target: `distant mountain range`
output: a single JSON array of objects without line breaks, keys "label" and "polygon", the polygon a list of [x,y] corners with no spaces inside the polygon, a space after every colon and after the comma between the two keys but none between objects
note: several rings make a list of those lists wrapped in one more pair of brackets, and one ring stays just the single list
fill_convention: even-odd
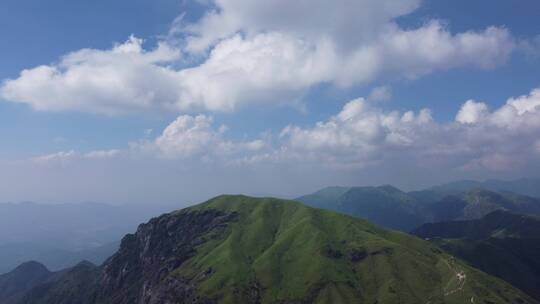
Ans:
[{"label": "distant mountain range", "polygon": [[483,181],[465,180],[457,181],[433,187],[427,189],[437,192],[444,192],[450,194],[463,192],[475,189],[484,189],[499,192],[510,192],[517,193],[522,195],[540,198],[540,178],[520,178],[522,179],[510,180],[511,181],[495,180],[495,179]]},{"label": "distant mountain range", "polygon": [[98,265],[102,264],[110,256],[119,248],[120,241],[117,241],[93,248],[75,251],[73,251],[51,247],[44,248],[34,244],[8,244],[0,245],[0,274],[10,271],[18,265],[24,262],[36,260],[44,264],[47,268],[55,271],[71,267],[82,261],[86,260]]},{"label": "distant mountain range", "polygon": [[85,259],[100,264],[118,248],[120,239],[127,233],[134,231],[140,223],[148,220],[153,216],[176,209],[172,206],[150,205],[126,205],[118,206],[94,203],[49,205],[33,203],[20,203],[16,204],[0,204],[0,274],[11,270],[24,261],[35,260],[45,264],[49,269],[56,270],[72,266]]},{"label": "distant mountain range", "polygon": [[425,222],[424,218],[418,211],[418,204],[415,198],[390,185],[378,187],[353,187],[349,188],[335,187],[326,188],[309,195],[303,196],[295,199],[312,207],[332,210],[366,219],[374,223],[390,228],[406,231],[414,228]]},{"label": "distant mountain range", "polygon": [[[474,219],[479,218],[493,211],[501,209],[524,214],[540,214],[540,199],[497,189],[497,191],[488,190],[475,187],[485,183],[473,182],[458,182],[451,184],[434,187],[420,191],[405,192],[389,185],[374,187],[330,187],[295,199],[313,207],[336,211],[365,219],[382,226],[407,232],[425,223],[463,219]],[[518,182],[497,182],[493,181],[486,184],[493,185],[512,185],[517,188]]]},{"label": "distant mountain range", "polygon": [[0,277],[0,290],[5,286],[18,286],[11,294],[17,294],[17,301],[8,304],[26,303],[52,304],[75,303],[81,304],[186,303],[398,303],[406,304],[441,303],[453,304],[474,303],[494,304],[505,303],[539,303],[503,281],[476,270],[438,249],[435,245],[409,235],[380,228],[363,220],[324,210],[311,208],[295,202],[269,198],[254,198],[243,196],[220,196],[205,203],[158,217],[139,227],[136,233],[125,235],[118,251],[100,267],[84,263],[52,277],[38,265],[31,265],[30,271],[18,269]]},{"label": "distant mountain range", "polygon": [[423,225],[413,232],[416,235],[430,240],[441,247],[446,251],[468,262],[475,267],[485,272],[503,279],[540,300],[540,218],[531,216],[519,215],[499,210],[476,220],[443,222]]}]

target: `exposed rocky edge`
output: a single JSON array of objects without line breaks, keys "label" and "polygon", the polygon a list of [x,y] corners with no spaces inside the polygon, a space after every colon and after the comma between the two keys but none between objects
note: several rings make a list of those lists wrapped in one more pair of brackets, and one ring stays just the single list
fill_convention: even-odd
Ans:
[{"label": "exposed rocky edge", "polygon": [[43,284],[33,289],[18,303],[25,304],[68,304],[72,303],[85,304],[105,303],[124,304],[143,303],[147,304],[188,303],[215,303],[196,294],[197,283],[212,273],[207,269],[199,277],[190,279],[171,274],[196,253],[195,247],[211,239],[219,237],[226,227],[226,224],[236,218],[236,214],[232,213],[227,214],[216,210],[205,210],[192,212],[182,211],[163,215],[139,226],[136,234],[128,234],[123,238],[119,251],[106,261],[102,267],[97,267],[88,263],[82,263],[71,269],[57,282]]},{"label": "exposed rocky edge", "polygon": [[235,219],[236,214],[227,214],[214,210],[205,210],[196,212],[179,212],[152,219],[149,223],[139,226],[136,234],[131,234],[124,237],[120,250],[105,263],[100,283],[101,288],[98,297],[101,301],[109,303],[149,303],[179,303],[179,298],[185,303],[201,302],[205,303],[210,301],[199,298],[196,293],[197,280],[203,280],[205,276],[192,280],[170,275],[186,261],[196,254],[195,247],[205,242],[210,238],[218,237],[225,228],[227,223]]},{"label": "exposed rocky edge", "polygon": [[365,221],[332,212],[307,207],[295,202],[269,198],[254,198],[243,196],[221,196],[200,205],[158,217],[139,227],[136,233],[125,237],[119,251],[100,268],[84,263],[66,273],[55,283],[41,285],[30,292],[20,304],[139,304],[230,303],[279,304],[306,303],[350,303],[407,304],[428,303],[449,304],[478,303],[513,304],[539,304],[535,300],[502,281],[475,270],[441,251],[436,246],[412,236],[382,229]]}]

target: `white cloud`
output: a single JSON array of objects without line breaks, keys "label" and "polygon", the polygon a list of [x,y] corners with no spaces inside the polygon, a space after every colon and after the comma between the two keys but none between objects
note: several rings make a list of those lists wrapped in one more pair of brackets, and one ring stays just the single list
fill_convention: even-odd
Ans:
[{"label": "white cloud", "polygon": [[252,39],[247,39],[239,34],[217,44],[205,62],[199,66],[181,71],[183,91],[181,99],[210,110],[233,110],[236,106],[248,103],[270,102],[275,103],[294,103],[301,92],[311,85],[330,80],[333,69],[335,53],[331,50],[332,46],[324,42],[315,45],[288,35],[275,32],[258,35]]},{"label": "white cloud", "polygon": [[50,154],[40,156],[32,158],[31,160],[37,164],[48,164],[53,163],[66,164],[66,163],[71,161],[79,155],[73,150],[69,150],[71,151],[62,151]]},{"label": "white cloud", "polygon": [[210,161],[214,158],[229,158],[238,157],[239,153],[258,151],[265,147],[266,143],[259,139],[251,141],[235,141],[226,139],[225,134],[227,128],[223,125],[217,128],[214,125],[212,117],[204,115],[191,116],[189,115],[181,115],[174,121],[165,128],[161,135],[154,140],[137,143],[132,145],[132,149],[167,159],[189,159],[196,158]]},{"label": "white cloud", "polygon": [[[231,137],[226,128],[215,123],[210,116],[180,116],[159,134],[124,149],[87,152],[65,151],[10,164],[0,162],[1,193],[4,199],[20,199],[20,193],[31,193],[26,199],[45,199],[52,202],[80,200],[81,192],[86,199],[125,202],[169,201],[174,202],[199,201],[220,193],[273,193],[298,195],[329,184],[367,184],[391,183],[401,186],[417,187],[460,178],[506,178],[537,174],[540,162],[540,107],[528,107],[535,102],[536,90],[532,90],[530,94],[510,99],[501,107],[483,112],[481,118],[472,123],[436,121],[428,110],[398,112],[385,110],[377,102],[359,98],[346,103],[339,112],[325,120],[312,125],[303,126],[291,125],[283,129],[280,135],[265,134],[259,138],[238,140]],[[29,186],[34,191],[24,192]],[[463,109],[471,102],[464,102]]]},{"label": "white cloud", "polygon": [[473,100],[467,100],[461,108],[458,113],[456,117],[456,121],[465,124],[473,124],[479,122],[482,118],[488,114],[488,108],[486,104],[481,102],[477,102]]},{"label": "white cloud", "polygon": [[329,2],[324,0],[301,0],[292,2],[284,0],[266,1],[234,0],[216,0],[208,2],[215,6],[198,22],[194,24],[183,25],[177,30],[189,35],[187,49],[192,52],[201,52],[216,44],[220,40],[228,38],[239,32],[243,32],[250,36],[265,32],[278,32],[297,37],[310,41],[319,40],[322,36],[336,41],[340,48],[348,48],[357,46],[373,40],[394,18],[408,14],[415,10],[420,4],[420,0],[362,0],[354,1],[342,0]]},{"label": "white cloud", "polygon": [[[240,106],[257,103],[298,103],[308,88],[324,83],[347,87],[368,83],[384,75],[390,75],[394,78],[416,78],[436,71],[465,66],[491,68],[505,62],[516,46],[514,39],[506,28],[490,27],[482,31],[471,31],[453,34],[438,21],[431,21],[417,28],[403,29],[394,22],[395,18],[411,13],[419,6],[419,0],[310,1],[283,1],[216,0],[211,2],[210,9],[201,20],[190,24],[177,23],[171,33],[181,33],[186,39],[184,46],[174,47],[162,40],[155,49],[145,50],[142,41],[134,37],[108,50],[83,49],[66,55],[57,63],[40,66],[22,71],[18,78],[5,81],[0,89],[0,96],[5,100],[27,104],[37,110],[48,111],[77,110],[113,115],[136,111],[161,110],[177,112],[194,111],[232,111]],[[202,59],[200,63],[187,67],[181,54],[192,55]]]},{"label": "white cloud", "polygon": [[84,153],[84,158],[93,159],[104,159],[113,158],[117,156],[121,153],[121,151],[117,149],[112,149],[110,150],[98,150],[89,152],[85,154]]},{"label": "white cloud", "polygon": [[508,102],[508,104],[514,107],[517,111],[518,115],[522,115],[529,112],[535,112],[539,111],[540,105],[540,89],[535,89],[528,95],[526,95],[515,98],[511,98]]},{"label": "white cloud", "polygon": [[218,163],[224,166],[266,164],[300,166],[304,164],[332,168],[376,168],[383,165],[407,164],[413,168],[438,168],[442,170],[489,171],[504,172],[518,168],[530,162],[538,161],[540,137],[540,106],[536,107],[539,89],[533,89],[530,94],[510,99],[502,106],[490,112],[485,104],[471,100],[466,101],[457,113],[455,121],[447,122],[436,122],[429,109],[401,112],[383,110],[376,101],[360,98],[347,102],[340,112],[326,120],[310,126],[288,125],[275,138],[270,134],[247,140],[236,140],[228,137],[226,125],[216,125],[210,115],[181,115],[153,139],[145,138],[134,144],[124,153],[120,150],[108,150],[80,153],[73,151],[60,152],[34,158],[34,162],[66,165],[76,160],[96,160],[131,155],[193,163]]},{"label": "white cloud", "polygon": [[330,165],[360,167],[371,164],[391,150],[400,150],[417,143],[419,138],[434,128],[430,111],[426,109],[422,110],[418,113],[408,112],[402,114],[397,112],[385,112],[375,107],[361,97],[349,102],[343,107],[342,111],[325,122],[320,122],[311,128],[302,128],[295,126],[289,126],[282,131],[281,137],[285,139],[283,151],[286,151],[284,157],[297,157],[310,159],[302,157],[308,155],[313,160]]},{"label": "white cloud", "polygon": [[165,65],[180,59],[180,52],[161,42],[155,50],[145,51],[142,47],[142,40],[132,37],[123,44],[118,44],[109,50],[84,49],[69,54],[63,57],[58,64],[45,65],[22,71],[19,78],[5,81],[0,90],[1,96],[6,100],[27,104],[37,110],[46,111],[57,111],[74,110],[110,114],[116,114],[134,111],[161,109],[169,110],[177,108],[178,85],[175,72]]},{"label": "white cloud", "polygon": [[179,117],[166,128],[161,135],[155,141],[154,146],[160,153],[166,157],[174,158],[178,157],[182,158],[208,152],[212,149],[220,145],[222,132],[212,129],[212,118],[203,115],[199,115],[195,117],[184,115]]},{"label": "white cloud", "polygon": [[55,165],[65,166],[75,161],[82,160],[101,160],[110,159],[118,156],[121,154],[121,150],[115,149],[109,150],[98,150],[92,151],[85,153],[81,153],[74,150],[64,151],[57,152],[31,158],[31,161],[36,164],[43,165],[50,165],[57,166]]},{"label": "white cloud", "polygon": [[406,162],[420,168],[427,164],[447,169],[458,168],[466,170],[481,170],[502,171],[514,169],[537,159],[537,153],[528,147],[536,147],[540,141],[540,107],[535,106],[538,90],[534,89],[529,95],[509,99],[505,105],[491,112],[487,108],[485,104],[470,100],[464,103],[456,117],[456,122],[442,123],[434,121],[429,110],[425,109],[418,113],[410,112],[400,113],[395,111],[387,112],[361,98],[348,102],[339,113],[328,120],[309,127],[288,126],[281,132],[282,144],[270,158],[281,160],[291,159],[347,168],[365,167],[384,162]]}]

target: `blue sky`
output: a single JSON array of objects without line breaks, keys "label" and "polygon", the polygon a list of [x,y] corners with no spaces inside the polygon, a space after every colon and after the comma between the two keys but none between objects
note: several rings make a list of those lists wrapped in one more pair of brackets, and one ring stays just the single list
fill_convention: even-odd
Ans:
[{"label": "blue sky", "polygon": [[[244,172],[228,187],[198,184],[202,189],[195,195],[185,194],[185,198],[199,198],[221,191],[245,191],[252,176],[269,175],[248,190],[257,193],[279,193],[285,181],[289,184],[308,172],[329,177],[303,181],[297,190],[287,186],[283,194],[297,194],[330,183],[355,184],[393,183],[409,188],[457,178],[508,178],[534,174],[530,167],[507,159],[518,152],[528,161],[536,160],[535,145],[540,142],[537,126],[524,120],[534,120],[536,96],[532,91],[540,86],[540,22],[537,17],[540,3],[532,0],[470,1],[386,1],[380,6],[376,1],[300,2],[290,9],[283,0],[263,9],[240,1],[205,2],[170,0],[67,1],[8,0],[0,2],[0,33],[2,37],[0,77],[4,82],[0,102],[0,158],[6,167],[0,181],[23,182],[29,176],[52,176],[51,188],[61,187],[69,178],[67,173],[86,175],[88,168],[102,166],[105,173],[112,168],[103,159],[84,155],[112,156],[132,169],[124,175],[143,174],[150,166],[158,176],[162,167],[186,169],[184,173],[162,173],[170,179],[184,180],[189,167],[199,164],[224,176],[232,176],[229,171]],[[413,111],[418,118],[422,109],[430,109],[432,122],[443,131],[434,137],[455,137],[455,143],[427,142],[426,135],[417,139],[408,135],[424,133],[409,126],[377,125],[377,134],[347,133],[350,128],[317,130],[317,122],[333,124],[332,119],[359,97],[376,119],[383,121],[393,112]],[[512,150],[488,149],[493,141],[481,147],[473,147],[459,136],[478,142],[489,141],[486,134],[500,132],[502,116],[494,114],[507,105],[508,98],[524,96],[530,106],[525,119],[519,109],[506,136],[523,138]],[[109,196],[77,192],[61,195],[30,189],[31,194],[12,191],[0,200],[80,201],[93,199],[125,202],[134,198],[121,190]],[[111,78],[122,85],[109,87],[105,84],[87,85],[96,69],[69,79],[76,66],[61,60],[69,53],[79,54],[87,67],[120,71]],[[265,70],[229,74],[250,64],[247,55],[234,56],[211,67],[212,54],[232,54],[251,46],[254,63],[263,65]],[[418,160],[418,149],[424,150],[427,144],[465,153],[435,158],[428,164]],[[139,48],[127,64],[140,64],[140,69],[132,70],[115,59],[114,45]],[[29,78],[20,73],[26,69],[37,73],[39,65],[57,69],[63,78]],[[280,55],[303,54],[284,63],[259,50],[282,45],[287,52]],[[150,184],[148,191],[166,201],[181,195],[177,191]],[[474,100],[474,119],[460,122],[455,117],[467,100]],[[373,157],[397,148],[386,143],[397,136],[409,150],[383,157]],[[401,51],[390,50],[389,41],[398,42],[401,38],[426,45],[409,46]],[[353,54],[367,48],[378,49],[377,63],[369,70],[372,57],[361,58]],[[159,45],[165,45],[164,60],[147,64]],[[267,168],[287,168],[294,171],[279,178]],[[69,160],[44,166],[35,163],[62,157]],[[339,22],[319,14],[326,11],[344,18]],[[217,145],[225,147],[223,154],[207,153]],[[373,126],[364,125],[371,117],[363,116],[357,122],[368,130]],[[135,102],[130,96],[142,97],[147,92],[157,95]],[[368,98],[375,89],[385,93],[382,98]],[[173,130],[173,121],[184,116],[180,129]],[[102,60],[80,52],[85,49],[91,49]],[[298,161],[298,155],[310,155],[310,163]],[[425,30],[431,30],[432,40],[422,39]],[[127,189],[134,184],[125,183],[111,189]],[[385,145],[379,142],[380,132],[386,132]],[[418,178],[409,178],[407,169],[417,172]],[[302,62],[304,56],[313,56],[313,61]],[[135,84],[144,84],[142,89],[130,88]],[[279,20],[279,12],[291,11]],[[173,137],[164,136],[169,126]],[[64,89],[80,79],[71,90]],[[205,22],[205,16],[214,18],[212,22]],[[212,95],[205,94],[210,83]],[[198,114],[207,119],[193,120]],[[532,152],[521,151],[528,146]]]}]

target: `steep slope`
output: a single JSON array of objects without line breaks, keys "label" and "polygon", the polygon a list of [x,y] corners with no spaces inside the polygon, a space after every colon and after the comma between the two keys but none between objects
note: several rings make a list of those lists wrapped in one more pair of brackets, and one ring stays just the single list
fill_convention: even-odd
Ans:
[{"label": "steep slope", "polygon": [[33,288],[46,282],[53,277],[54,274],[41,264],[36,262],[27,262],[22,264],[10,272],[0,276],[0,303],[5,304],[14,303],[27,292]]},{"label": "steep slope", "polygon": [[336,211],[365,219],[382,226],[403,231],[410,231],[426,221],[418,210],[417,201],[414,197],[410,196],[406,193],[394,187],[386,185],[377,187],[327,188],[313,194],[297,198],[296,200],[304,203],[308,206]]},{"label": "steep slope", "polygon": [[496,211],[478,220],[460,221],[426,224],[412,232],[421,237],[429,239],[454,255],[466,260],[472,265],[488,273],[503,279],[540,300],[540,218],[514,214],[504,211]]},{"label": "steep slope", "polygon": [[[22,303],[114,303],[352,303],[473,303],[537,303],[526,295],[500,280],[488,276],[452,258],[429,243],[405,234],[381,229],[365,221],[332,212],[307,207],[295,202],[268,198],[259,199],[242,196],[221,196],[200,205],[158,217],[139,227],[136,234],[124,237],[120,250],[97,272],[92,267],[79,279],[75,276],[28,295]],[[75,290],[84,285],[84,296],[68,294],[65,290]],[[63,302],[55,302],[50,299],[62,299]]]}]

